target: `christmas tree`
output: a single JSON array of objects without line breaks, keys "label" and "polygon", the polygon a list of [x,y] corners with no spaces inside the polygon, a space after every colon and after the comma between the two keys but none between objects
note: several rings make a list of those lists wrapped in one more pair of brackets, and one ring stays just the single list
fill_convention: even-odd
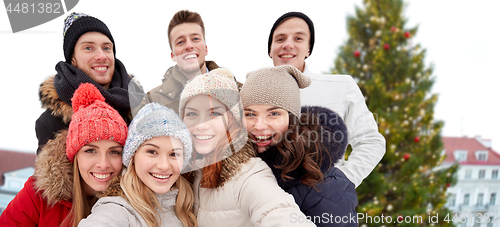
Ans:
[{"label": "christmas tree", "polygon": [[443,147],[440,134],[444,122],[433,120],[433,114],[438,95],[430,93],[434,80],[432,66],[425,66],[424,62],[425,50],[418,44],[411,43],[417,32],[417,27],[406,28],[407,19],[403,15],[405,4],[402,0],[364,0],[364,7],[357,7],[355,16],[348,16],[347,21],[348,33],[350,37],[340,49],[332,73],[352,75],[365,96],[368,107],[374,114],[378,123],[379,130],[386,139],[386,153],[379,164],[357,189],[359,204],[357,208],[360,226],[453,226],[451,211],[444,206],[447,198],[446,189],[456,181],[457,164],[445,169],[440,167],[444,157],[442,153]]}]

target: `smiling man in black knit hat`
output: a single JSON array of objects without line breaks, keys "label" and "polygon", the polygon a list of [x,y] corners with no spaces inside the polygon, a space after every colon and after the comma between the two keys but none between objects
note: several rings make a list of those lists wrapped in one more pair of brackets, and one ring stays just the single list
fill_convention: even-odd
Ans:
[{"label": "smiling man in black knit hat", "polygon": [[351,76],[345,75],[322,75],[311,72],[305,61],[311,54],[314,46],[315,38],[315,32],[312,20],[306,15],[300,12],[288,12],[277,19],[271,29],[268,42],[268,54],[272,59],[275,66],[284,65],[292,65],[311,78],[312,82],[310,86],[300,91],[302,105],[321,106],[331,109],[340,115],[348,127],[348,141],[353,150],[346,162],[343,157],[336,165],[356,187],[360,185],[363,179],[367,177],[374,168],[380,161],[385,153],[385,138],[378,132],[378,128],[372,113],[367,108],[363,94]]},{"label": "smiling man in black knit hat", "polygon": [[128,124],[131,120],[128,86],[131,79],[124,66],[116,57],[116,49],[114,40],[109,29],[101,20],[85,14],[73,13],[65,19],[63,48],[65,60],[57,63],[55,67],[57,74],[48,78],[40,85],[39,94],[42,105],[46,110],[36,121],[35,129],[39,145],[37,152],[62,129],[67,129],[73,113],[71,105],[71,97],[81,83],[90,83],[96,86],[105,98],[106,102],[119,112]]}]

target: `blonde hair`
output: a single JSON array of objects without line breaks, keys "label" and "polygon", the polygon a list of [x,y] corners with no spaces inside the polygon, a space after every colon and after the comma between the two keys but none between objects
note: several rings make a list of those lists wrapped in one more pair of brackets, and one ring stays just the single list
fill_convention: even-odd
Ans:
[{"label": "blonde hair", "polygon": [[[128,167],[121,180],[120,185],[123,191],[123,196],[140,215],[143,218],[147,225],[152,227],[161,225],[157,208],[161,210],[161,208],[154,192],[150,188],[146,186],[138,176],[135,169],[134,156],[130,162]],[[184,226],[189,227],[196,227],[197,223],[196,218],[193,212],[194,196],[191,186],[181,174],[175,183],[175,185],[179,190],[176,200],[175,207],[175,213]]]},{"label": "blonde hair", "polygon": [[96,203],[97,199],[95,196],[89,201],[84,190],[84,184],[82,184],[82,179],[80,175],[78,164],[78,160],[76,155],[74,159],[73,170],[73,193],[72,206],[67,216],[61,224],[61,226],[70,226],[77,227],[79,223],[82,219],[87,217],[91,212],[92,206]]}]

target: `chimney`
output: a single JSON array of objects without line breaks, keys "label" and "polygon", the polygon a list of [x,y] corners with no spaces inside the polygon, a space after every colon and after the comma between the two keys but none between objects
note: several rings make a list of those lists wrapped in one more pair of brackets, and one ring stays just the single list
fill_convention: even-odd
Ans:
[{"label": "chimney", "polygon": [[482,139],[482,137],[478,135],[474,137],[476,138],[475,139],[479,142],[484,146],[487,148],[491,148],[492,141],[490,140],[492,139]]}]

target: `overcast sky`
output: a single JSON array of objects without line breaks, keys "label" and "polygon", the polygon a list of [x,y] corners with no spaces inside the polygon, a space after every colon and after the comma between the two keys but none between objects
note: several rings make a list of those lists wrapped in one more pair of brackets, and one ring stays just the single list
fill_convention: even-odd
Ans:
[{"label": "overcast sky", "polygon": [[[107,24],[114,38],[117,51],[116,57],[124,63],[128,72],[135,75],[147,91],[160,84],[164,72],[173,64],[167,39],[167,29],[170,18],[179,10],[186,9],[200,13],[205,23],[208,52],[207,60],[213,60],[219,65],[230,69],[240,81],[244,81],[246,73],[273,65],[267,54],[267,41],[270,29],[277,18],[288,11],[301,11],[308,15],[315,24],[316,38],[314,51],[306,61],[313,72],[326,73],[332,67],[339,48],[348,37],[346,30],[346,16],[354,13],[355,5],[361,6],[362,0],[306,1],[188,1],[131,1],[111,1],[81,0],[71,12],[82,12],[98,18]],[[419,25],[419,31],[413,39],[413,44],[420,43],[427,51],[426,64],[434,64],[436,80],[433,92],[440,95],[435,111],[434,119],[446,121],[442,136],[480,136],[492,140],[493,148],[500,152],[500,114],[498,110],[500,94],[498,87],[500,83],[499,58],[500,49],[498,32],[500,1],[490,0],[465,1],[439,0],[409,0],[404,14],[409,20],[409,26]],[[69,13],[37,27],[13,35],[6,11],[0,11],[0,18],[0,74],[2,78],[0,97],[2,109],[0,113],[0,149],[35,152],[37,144],[34,128],[35,121],[43,111],[38,100],[38,86],[46,78],[55,74],[55,63],[64,59],[62,46],[63,40],[62,32],[64,19]]]}]

